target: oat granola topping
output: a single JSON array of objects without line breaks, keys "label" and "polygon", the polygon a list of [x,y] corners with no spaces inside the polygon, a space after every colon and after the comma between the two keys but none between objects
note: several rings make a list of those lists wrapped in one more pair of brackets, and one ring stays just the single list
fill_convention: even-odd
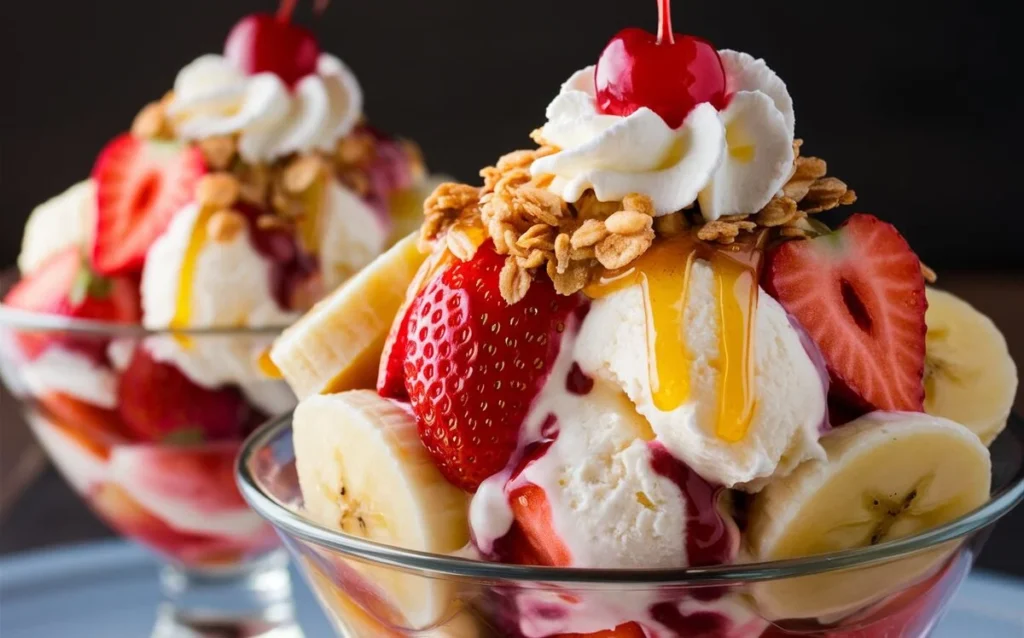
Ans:
[{"label": "oat granola topping", "polygon": [[322,176],[325,170],[325,163],[319,156],[311,154],[297,157],[286,165],[281,179],[284,189],[289,193],[295,195],[304,193],[311,188],[318,178]]},{"label": "oat granola topping", "polygon": [[229,208],[237,201],[240,193],[240,186],[238,180],[229,173],[209,173],[201,177],[196,186],[195,199],[202,206],[220,209]]},{"label": "oat granola topping", "polygon": [[236,211],[228,209],[222,209],[212,214],[207,221],[207,232],[212,239],[217,242],[228,242],[233,240],[245,227],[246,223],[244,217]]},{"label": "oat granola topping", "polygon": [[169,129],[165,115],[164,106],[159,102],[152,102],[145,107],[138,113],[133,122],[131,128],[131,133],[137,137],[148,139],[159,138],[167,136]]},{"label": "oat granola topping", "polygon": [[[328,147],[308,150],[256,161],[243,157],[239,149],[240,133],[232,133],[196,139],[178,134],[182,116],[168,112],[175,94],[170,92],[138,111],[129,133],[139,139],[168,142],[200,153],[207,172],[197,181],[192,200],[209,214],[204,227],[210,241],[225,242],[232,241],[254,216],[254,228],[266,231],[283,231],[295,238],[301,250],[313,257],[317,257],[324,230],[320,217],[327,193],[328,176],[336,182],[347,186],[375,210],[391,206],[389,197],[401,194],[403,207],[407,198],[417,196],[419,186],[427,175],[420,148],[412,141],[382,137],[361,118],[350,132]],[[322,293],[319,282],[300,294],[306,297],[292,308],[302,308]],[[347,266],[334,265],[333,280],[343,279],[354,273],[345,270]],[[477,244],[463,241],[459,254],[468,260]],[[390,170],[392,179],[375,179],[381,172]],[[409,192],[395,192],[408,187]]]},{"label": "oat granola topping", "polygon": [[778,238],[813,237],[822,225],[809,223],[807,216],[855,201],[856,195],[840,180],[826,175],[827,164],[819,158],[798,156],[802,141],[794,141],[795,156],[792,175],[783,188],[762,210],[705,222],[697,210],[691,209],[654,218],[654,205],[648,196],[634,192],[620,201],[602,202],[589,190],[575,203],[566,202],[547,189],[552,175],[531,176],[529,166],[537,159],[559,151],[543,141],[535,130],[536,149],[513,151],[480,172],[484,185],[480,188],[458,183],[442,183],[425,202],[425,218],[420,234],[421,249],[429,250],[441,241],[457,259],[470,259],[483,239],[492,239],[496,252],[507,256],[498,284],[504,300],[513,304],[525,296],[533,279],[546,273],[560,294],[572,294],[582,289],[595,271],[626,267],[650,248],[656,237],[691,232],[700,240],[728,245],[734,243],[741,234],[767,228]]},{"label": "oat granola topping", "polygon": [[200,141],[196,144],[203,154],[208,167],[215,170],[225,170],[229,169],[235,157],[237,150],[237,144],[235,138],[229,135],[211,137]]},{"label": "oat granola topping", "polygon": [[920,265],[922,275],[924,279],[927,283],[932,284],[936,283],[938,278],[936,272],[925,264],[922,261]]}]

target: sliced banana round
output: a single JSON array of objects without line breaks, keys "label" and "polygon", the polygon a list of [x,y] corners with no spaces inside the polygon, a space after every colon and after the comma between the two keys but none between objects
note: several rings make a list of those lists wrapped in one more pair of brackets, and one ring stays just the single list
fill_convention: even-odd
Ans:
[{"label": "sliced banana round", "polygon": [[963,300],[947,292],[932,288],[926,290],[928,305],[926,323],[925,412],[951,419],[968,427],[988,446],[1004,428],[1015,398],[1018,382],[1016,366],[1010,356],[1005,338],[992,321]]},{"label": "sliced banana round", "polygon": [[374,387],[381,353],[394,317],[405,299],[406,291],[426,257],[417,247],[417,236],[409,235],[397,243],[315,306],[281,335],[272,348],[270,358],[300,399],[313,394]]},{"label": "sliced banana round", "polygon": [[[313,396],[304,399],[294,412],[293,427],[297,472],[306,510],[313,521],[348,534],[407,549],[446,554],[462,548],[469,541],[468,496],[443,478],[419,440],[415,419],[408,411],[368,390]],[[452,615],[456,592],[454,583],[388,567],[351,560],[346,563],[379,588],[387,603],[403,617],[409,629],[427,628]]]},{"label": "sliced banana round", "polygon": [[[405,638],[410,634],[395,629],[390,623],[384,622],[358,604],[355,600],[315,568],[307,567],[312,587],[326,614],[341,636],[357,638]],[[419,638],[478,638],[483,635],[479,622],[471,612],[463,610],[440,626],[415,634]]]},{"label": "sliced banana round", "polygon": [[[791,474],[769,484],[752,502],[748,531],[748,547],[755,560],[777,560],[853,549],[905,537],[940,525],[969,512],[986,502],[990,493],[991,465],[988,450],[970,430],[952,421],[921,413],[873,412],[835,430],[821,439],[828,460],[806,462]],[[957,546],[948,544],[907,558],[860,568],[755,584],[752,591],[763,613],[771,619],[790,618],[832,619],[858,610],[933,573]]]},{"label": "sliced banana round", "polygon": [[77,245],[85,248],[92,240],[96,217],[96,185],[94,180],[87,179],[77,183],[58,195],[37,206],[30,215],[26,223],[22,241],[21,252],[18,257],[18,266],[22,275],[28,275],[51,256],[68,247]]}]

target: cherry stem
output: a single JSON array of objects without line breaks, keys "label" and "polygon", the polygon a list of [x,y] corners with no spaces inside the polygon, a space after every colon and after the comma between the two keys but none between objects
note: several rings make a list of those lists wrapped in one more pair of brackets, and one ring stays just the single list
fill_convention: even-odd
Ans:
[{"label": "cherry stem", "polygon": [[671,0],[658,0],[659,18],[659,24],[657,38],[657,44],[674,44],[674,37],[671,16]]},{"label": "cherry stem", "polygon": [[293,12],[297,4],[298,0],[281,0],[276,16],[278,20],[285,23],[290,22]]}]

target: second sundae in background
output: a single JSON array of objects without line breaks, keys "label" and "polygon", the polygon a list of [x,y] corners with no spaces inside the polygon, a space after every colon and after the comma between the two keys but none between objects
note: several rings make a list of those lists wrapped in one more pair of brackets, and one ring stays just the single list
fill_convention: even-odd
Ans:
[{"label": "second sundae in background", "polygon": [[363,114],[363,94],[355,76],[338,57],[324,51],[312,32],[290,21],[295,1],[285,1],[277,15],[256,14],[245,17],[228,33],[223,53],[203,55],[181,69],[169,93],[141,110],[128,132],[114,138],[99,154],[90,177],[37,208],[27,223],[18,264],[22,278],[3,300],[7,309],[144,327],[159,333],[137,339],[98,332],[43,333],[22,329],[4,331],[5,378],[31,406],[30,424],[69,480],[113,526],[188,565],[231,562],[274,545],[274,535],[244,504],[232,480],[232,464],[242,438],[266,416],[291,409],[295,399],[266,357],[272,336],[409,231],[425,194],[425,169],[416,145],[373,129]]}]

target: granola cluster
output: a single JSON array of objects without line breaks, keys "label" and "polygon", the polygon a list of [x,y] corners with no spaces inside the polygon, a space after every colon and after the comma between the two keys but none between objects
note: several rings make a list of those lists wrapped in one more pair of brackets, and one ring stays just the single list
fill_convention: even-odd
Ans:
[{"label": "granola cluster", "polygon": [[529,169],[534,160],[559,151],[535,137],[540,145],[538,149],[514,151],[500,158],[495,166],[482,169],[483,188],[454,183],[441,184],[424,203],[425,217],[419,240],[424,251],[441,241],[458,259],[469,260],[483,239],[491,239],[498,254],[507,255],[500,279],[500,291],[506,302],[515,303],[524,297],[538,273],[545,272],[560,294],[571,295],[586,286],[595,271],[624,268],[647,251],[656,237],[691,231],[699,240],[731,245],[742,234],[766,228],[779,237],[810,237],[820,232],[808,216],[856,201],[856,194],[839,179],[826,176],[826,163],[819,158],[799,156],[801,140],[794,142],[795,159],[791,178],[762,211],[705,222],[695,207],[655,218],[652,201],[643,194],[630,194],[621,201],[602,202],[589,190],[575,203],[566,202],[547,189],[554,176],[548,175],[532,176]]},{"label": "granola cluster", "polygon": [[[195,142],[211,172],[204,176],[197,185],[196,202],[219,211],[210,217],[207,230],[212,239],[228,241],[243,227],[244,217],[233,207],[241,202],[255,206],[264,212],[255,221],[260,228],[278,228],[294,231],[310,212],[309,194],[326,175],[331,174],[361,197],[371,195],[370,169],[376,157],[378,140],[364,126],[357,126],[355,130],[338,141],[333,153],[297,153],[270,163],[255,164],[243,161],[238,153],[237,135],[212,136]],[[166,111],[174,93],[168,93],[161,100],[150,103],[139,112],[132,125],[131,132],[139,138],[175,140],[174,122]],[[403,142],[407,155],[412,158],[414,174],[425,171],[419,149],[411,143]]]},{"label": "granola cluster", "polygon": [[426,218],[421,230],[421,241],[429,246],[443,236],[449,250],[459,259],[469,259],[475,252],[480,236],[492,239],[497,253],[507,256],[500,278],[500,290],[507,302],[514,303],[523,298],[539,272],[545,272],[560,294],[576,293],[588,283],[591,273],[599,267],[613,269],[625,266],[649,248],[655,237],[652,202],[646,196],[634,194],[619,202],[601,202],[590,192],[575,203],[567,203],[546,188],[551,176],[532,178],[528,168],[536,158],[555,152],[555,148],[546,146],[532,151],[516,151],[501,158],[496,166],[482,170],[483,188],[451,183],[441,185],[425,203]]}]

